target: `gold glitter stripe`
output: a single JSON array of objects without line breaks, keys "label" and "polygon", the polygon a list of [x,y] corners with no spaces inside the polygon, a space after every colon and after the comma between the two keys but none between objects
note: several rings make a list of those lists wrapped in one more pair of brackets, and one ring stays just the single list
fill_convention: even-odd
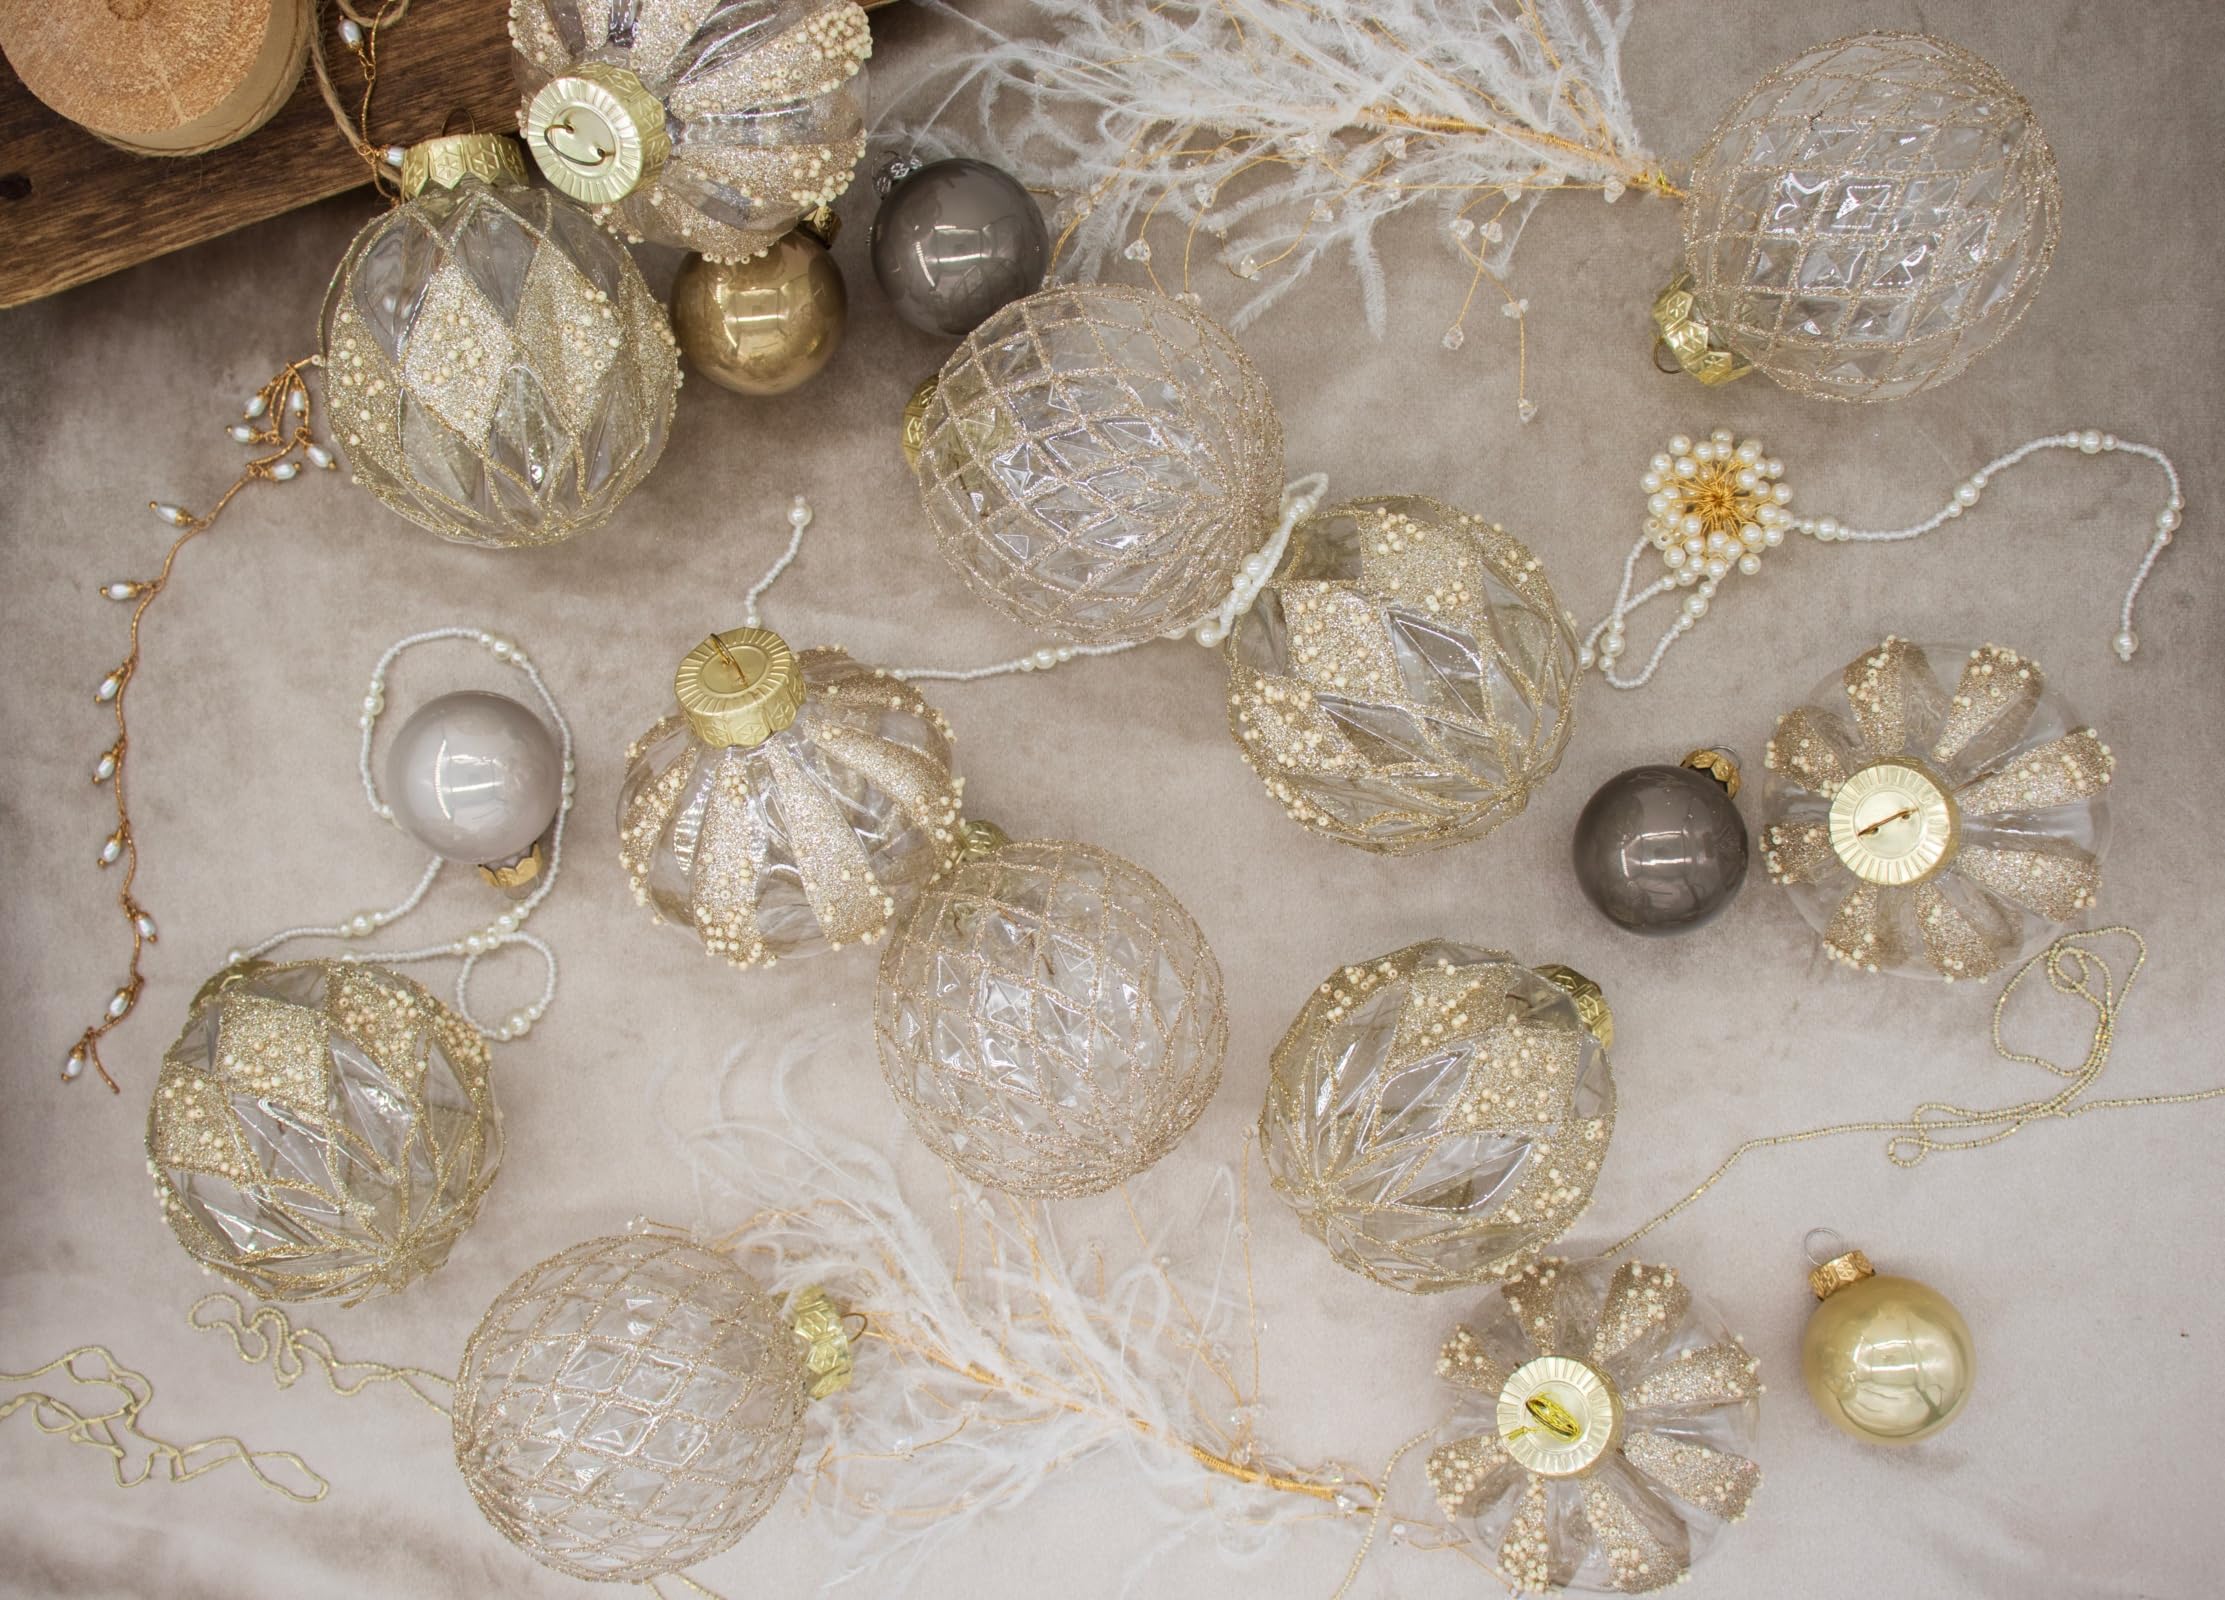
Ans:
[{"label": "gold glitter stripe", "polygon": [[838,802],[800,761],[789,741],[777,740],[761,748],[772,772],[773,792],[785,841],[797,864],[807,899],[829,943],[844,944],[879,933],[892,917],[865,847]]},{"label": "gold glitter stripe", "polygon": [[1636,1431],[1626,1438],[1622,1453],[1633,1468],[1659,1483],[1672,1494],[1728,1522],[1742,1519],[1761,1480],[1761,1472],[1756,1462],[1685,1438],[1649,1431]]},{"label": "gold glitter stripe", "polygon": [[1987,976],[1998,969],[2015,944],[2014,929],[1999,926],[1989,935],[1948,899],[1937,881],[1928,881],[1916,887],[1914,895],[1915,916],[1929,962],[1940,976],[1950,981]]},{"label": "gold glitter stripe", "polygon": [[1782,717],[1765,750],[1765,765],[1792,784],[1825,798],[1831,798],[1845,781],[1853,762],[1852,734],[1835,715],[1810,707],[1800,707]]},{"label": "gold glitter stripe", "polygon": [[1627,1412],[1732,1403],[1755,1397],[1760,1391],[1759,1362],[1740,1345],[1724,1342],[1689,1350],[1650,1369],[1622,1392]]},{"label": "gold glitter stripe", "polygon": [[1866,750],[1874,756],[1899,755],[1919,734],[1914,724],[1919,714],[1928,712],[1935,717],[1945,696],[1923,652],[1907,641],[1891,635],[1877,649],[1849,664],[1842,674],[1842,682]]},{"label": "gold glitter stripe", "polygon": [[1649,1593],[1675,1585],[1688,1575],[1690,1561],[1689,1550],[1669,1547],[1625,1497],[1619,1487],[1595,1476],[1584,1484],[1583,1510],[1598,1543],[1608,1556],[1608,1586],[1614,1592],[1629,1594]]},{"label": "gold glitter stripe", "polygon": [[1997,728],[2006,735],[2023,726],[2037,705],[2044,684],[2039,667],[2014,650],[1988,644],[1970,652],[1932,752],[1935,759],[1949,763],[1980,735]]},{"label": "gold glitter stripe", "polygon": [[1447,1444],[1433,1451],[1425,1463],[1425,1476],[1446,1517],[1473,1515],[1498,1497],[1507,1487],[1506,1475],[1515,1465],[1496,1436],[1476,1435]]},{"label": "gold glitter stripe", "polygon": [[1508,1371],[1488,1355],[1471,1329],[1464,1326],[1456,1326],[1442,1347],[1437,1362],[1437,1373],[1443,1378],[1495,1399],[1506,1382]]},{"label": "gold glitter stripe", "polygon": [[1682,1321],[1689,1311],[1692,1296],[1673,1269],[1628,1261],[1617,1268],[1603,1302],[1587,1358],[1592,1365],[1606,1364]]},{"label": "gold glitter stripe", "polygon": [[2047,841],[2042,844],[2020,847],[1965,844],[1956,857],[1955,872],[1980,890],[2055,922],[2066,922],[2095,903],[2101,882],[2100,864],[2091,854],[2065,841]]},{"label": "gold glitter stripe", "polygon": [[1822,881],[1840,861],[1831,843],[1827,824],[1812,821],[1796,823],[1771,823],[1764,828],[1759,842],[1765,867],[1772,880],[1781,885],[1810,884]]},{"label": "gold glitter stripe", "polygon": [[751,802],[748,751],[729,749],[716,753],[689,886],[689,916],[708,950],[740,966],[760,958],[764,942],[756,917],[759,863],[767,851],[763,826]]},{"label": "gold glitter stripe", "polygon": [[2024,752],[2007,766],[1981,777],[1956,792],[1957,803],[1966,816],[1980,816],[2042,809],[2096,796],[2111,780],[2115,763],[2113,755],[2089,727],[2067,733]]}]

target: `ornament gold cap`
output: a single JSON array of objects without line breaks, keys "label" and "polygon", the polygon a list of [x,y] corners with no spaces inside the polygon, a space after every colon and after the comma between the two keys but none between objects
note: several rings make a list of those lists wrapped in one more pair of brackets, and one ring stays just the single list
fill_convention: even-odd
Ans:
[{"label": "ornament gold cap", "polygon": [[1496,1419],[1501,1441],[1509,1456],[1526,1470],[1547,1477],[1574,1477],[1591,1471],[1619,1441],[1623,1424],[1623,1407],[1610,1379],[1593,1367],[1567,1356],[1549,1355],[1524,1363],[1509,1376],[1497,1400]]},{"label": "ornament gold cap", "polygon": [[708,744],[719,747],[752,747],[793,724],[806,696],[801,666],[784,640],[767,629],[746,627],[711,635],[687,655],[675,674],[675,695],[694,732]]},{"label": "ornament gold cap", "polygon": [[1924,882],[1944,866],[1959,843],[1959,812],[1944,783],[1917,761],[1891,757],[1857,769],[1840,786],[1832,799],[1828,819],[1829,840],[1843,864],[1863,882],[1903,888]]},{"label": "ornament gold cap", "polygon": [[1657,332],[1655,365],[1659,368],[1658,351],[1667,347],[1681,370],[1710,387],[1727,383],[1752,371],[1751,365],[1714,340],[1708,324],[1694,316],[1696,307],[1688,274],[1679,273],[1654,301],[1651,315]]},{"label": "ornament gold cap", "polygon": [[795,1336],[805,1346],[805,1362],[809,1378],[807,1393],[812,1400],[824,1399],[851,1386],[853,1371],[852,1343],[842,1313],[823,1288],[814,1285],[800,1292],[790,1307],[790,1323]]},{"label": "ornament gold cap", "polygon": [[1597,983],[1571,968],[1560,964],[1547,964],[1536,969],[1539,974],[1569,996],[1583,1025],[1596,1038],[1602,1049],[1612,1050],[1614,1029],[1613,1015],[1602,990]]},{"label": "ornament gold cap", "polygon": [[831,205],[821,204],[800,219],[793,230],[814,240],[822,246],[831,249],[840,233],[841,220]]},{"label": "ornament gold cap", "polygon": [[907,465],[916,472],[925,441],[927,412],[939,388],[939,376],[931,376],[916,388],[905,404],[902,420],[901,446]]},{"label": "ornament gold cap", "polygon": [[433,138],[408,147],[400,171],[400,186],[404,199],[414,198],[429,187],[451,189],[470,177],[499,189],[528,187],[530,179],[525,157],[516,140],[506,135],[474,132]]},{"label": "ornament gold cap", "polygon": [[478,865],[477,871],[487,883],[514,897],[521,897],[538,880],[546,865],[542,842],[538,840],[522,854],[507,863]]},{"label": "ornament gold cap", "polygon": [[232,963],[208,979],[196,993],[188,1009],[189,1016],[197,1014],[209,1003],[234,984],[249,980],[261,973],[271,970],[275,964],[267,960],[250,957]]},{"label": "ornament gold cap", "polygon": [[588,205],[608,205],[624,198],[656,175],[672,150],[663,103],[627,68],[595,63],[550,80],[532,97],[522,122],[527,144],[548,181],[567,195]]},{"label": "ornament gold cap", "polygon": [[978,819],[968,819],[961,824],[959,858],[962,863],[980,859],[1010,844],[1010,836],[994,822]]},{"label": "ornament gold cap", "polygon": [[1814,1267],[1809,1274],[1810,1287],[1817,1300],[1826,1300],[1835,1292],[1874,1275],[1874,1268],[1864,1252],[1858,1249],[1850,1249]]},{"label": "ornament gold cap", "polygon": [[1729,798],[1735,799],[1741,787],[1741,774],[1737,763],[1729,751],[1712,747],[1695,750],[1684,756],[1679,764],[1684,767],[1701,771],[1721,784]]}]

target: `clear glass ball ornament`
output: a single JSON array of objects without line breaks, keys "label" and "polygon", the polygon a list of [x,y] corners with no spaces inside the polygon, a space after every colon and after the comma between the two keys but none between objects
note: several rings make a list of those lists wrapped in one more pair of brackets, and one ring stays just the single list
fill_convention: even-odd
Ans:
[{"label": "clear glass ball ornament", "polygon": [[1164,1156],[1197,1121],[1218,1085],[1228,1034],[1219,967],[1197,923],[1155,877],[1110,852],[1063,840],[997,843],[927,891],[884,952],[875,1014],[883,1073],[913,1129],[946,1163],[978,1183],[1017,1194],[1047,1198],[1095,1193],[1133,1177]]},{"label": "clear glass ball ornament", "polygon": [[1434,940],[1337,971],[1315,990],[1274,1052],[1259,1131],[1272,1184],[1340,1264],[1389,1287],[1416,1293],[1486,1282],[1531,1261],[1578,1218],[1588,1203],[1613,1129],[1614,1095],[1608,1057],[1613,1023],[1595,985],[1565,968],[1530,969],[1502,953]]},{"label": "clear glass ball ornament", "polygon": [[2056,164],[2028,103],[2000,73],[1965,49],[1921,34],[1876,31],[1818,46],[1763,78],[1724,120],[1693,164],[1684,214],[1684,260],[1696,318],[1728,350],[1795,392],[1818,398],[1870,401],[1900,397],[1945,383],[2007,333],[2031,303],[2058,238],[2061,203]]},{"label": "clear glass ball ornament", "polygon": [[650,1233],[592,1238],[544,1261],[515,1280],[491,1305],[465,1348],[451,1413],[457,1464],[482,1512],[499,1531],[543,1564],[576,1578],[639,1583],[687,1567],[730,1548],[770,1509],[791,1477],[802,1439],[808,1377],[803,1349],[780,1307],[751,1276],[725,1257],[681,1238]]},{"label": "clear glass ball ornament", "polygon": [[1234,340],[1199,309],[1154,293],[1119,286],[1053,287],[1005,305],[968,336],[941,371],[918,425],[914,471],[938,548],[987,601],[1009,617],[1063,641],[1093,645],[1139,641],[1186,631],[1223,603],[1244,561],[1273,533],[1280,515],[1282,431],[1264,380]]},{"label": "clear glass ball ornament", "polygon": [[350,1302],[396,1290],[444,1263],[457,1238],[470,1226],[499,1166],[503,1143],[485,1039],[467,1021],[409,978],[365,963],[245,961],[225,970],[201,989],[181,1034],[164,1056],[148,1118],[147,1149],[157,1197],[182,1246],[201,1264],[268,1300],[339,1298]]},{"label": "clear glass ball ornament", "polygon": [[2002,646],[1918,645],[1891,636],[1812,688],[1803,703],[1780,718],[1769,745],[1759,849],[1771,879],[1786,887],[1831,956],[1861,970],[1954,980],[1986,977],[2030,952],[2095,903],[2110,829],[2104,794],[2115,767],[2112,751],[2048,685],[2038,663]]}]

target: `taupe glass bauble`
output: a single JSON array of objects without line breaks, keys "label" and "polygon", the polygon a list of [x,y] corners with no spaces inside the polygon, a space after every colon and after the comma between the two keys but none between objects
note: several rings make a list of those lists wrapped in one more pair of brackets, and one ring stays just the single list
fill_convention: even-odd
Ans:
[{"label": "taupe glass bauble", "polygon": [[165,1217],[190,1256],[267,1300],[338,1298],[351,1302],[397,1289],[440,1266],[475,1215],[501,1161],[502,1139],[485,1041],[475,1028],[419,985],[392,971],[356,962],[309,961],[280,965],[247,960],[216,976],[196,996],[184,1029],[163,1059],[148,1120],[147,1152]]},{"label": "taupe glass bauble", "polygon": [[1974,1387],[1977,1362],[1972,1336],[1957,1308],[1933,1287],[1909,1278],[1876,1274],[1864,1252],[1852,1249],[1818,1266],[1809,1278],[1818,1302],[1804,1331],[1801,1354],[1804,1382],[1817,1408],[1833,1426],[1863,1442],[1893,1445],[1911,1444],[1939,1432],[1960,1415]]},{"label": "taupe glass bauble", "polygon": [[1701,750],[1678,765],[1653,764],[1626,770],[1599,787],[1580,815],[1572,837],[1571,855],[1578,886],[1595,908],[1618,926],[1641,935],[1665,935],[1688,931],[1714,920],[1738,894],[1748,867],[1748,834],[1734,803],[1739,781],[1736,765],[1720,752]]},{"label": "taupe glass bauble", "polygon": [[426,702],[406,720],[387,751],[385,794],[397,825],[445,860],[499,868],[515,862],[550,830],[563,796],[563,759],[555,737],[540,718],[519,701],[499,694],[467,689]]},{"label": "taupe glass bauble", "polygon": [[1416,1293],[1487,1282],[1530,1261],[1577,1220],[1589,1201],[1613,1129],[1614,1095],[1607,1056],[1613,1024],[1597,986],[1566,968],[1529,969],[1501,953],[1435,940],[1338,970],[1315,990],[1274,1052],[1259,1131],[1272,1184],[1339,1264],[1392,1288]]},{"label": "taupe glass bauble", "polygon": [[998,168],[967,158],[929,163],[897,181],[880,203],[869,242],[875,277],[895,312],[914,328],[955,338],[971,331],[1002,306],[1035,292],[1041,285],[1049,255],[1048,233],[1038,205],[1019,183]]},{"label": "taupe glass bauble", "polygon": [[768,396],[790,392],[819,374],[840,346],[847,325],[847,295],[842,275],[822,237],[801,226],[780,237],[761,255],[742,262],[718,263],[693,253],[681,263],[670,298],[673,327],[680,349],[696,371],[718,385],[745,395]]}]

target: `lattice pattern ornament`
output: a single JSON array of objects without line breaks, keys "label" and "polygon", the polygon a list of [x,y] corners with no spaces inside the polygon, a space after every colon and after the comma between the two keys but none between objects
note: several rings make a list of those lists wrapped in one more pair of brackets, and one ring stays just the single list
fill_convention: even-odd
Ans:
[{"label": "lattice pattern ornament", "polygon": [[915,474],[939,550],[993,606],[1029,627],[1079,645],[1126,643],[1186,632],[1224,601],[1243,563],[1276,529],[1280,512],[1283,431],[1264,380],[1232,337],[1193,305],[1133,288],[1079,285],[1050,288],[1003,307],[970,335],[944,366],[921,419]]},{"label": "lattice pattern ornament", "polygon": [[1607,1054],[1612,1025],[1593,985],[1564,969],[1532,970],[1499,953],[1433,940],[1336,972],[1313,993],[1275,1051],[1259,1129],[1272,1184],[1340,1264],[1392,1288],[1419,1293],[1489,1281],[1527,1263],[1576,1221],[1588,1203],[1613,1129],[1614,1095]]},{"label": "lattice pattern ornament", "polygon": [[1041,1198],[1089,1194],[1126,1181],[1162,1158],[1196,1122],[1218,1086],[1228,1035],[1220,969],[1197,923],[1155,877],[1117,856],[1077,842],[1010,842],[966,864],[927,893],[884,954],[876,1007],[883,1073],[916,1132],[947,1163],[977,1183]]},{"label": "lattice pattern ornament", "polygon": [[492,1304],[466,1346],[452,1410],[457,1464],[481,1510],[499,1531],[544,1564],[577,1578],[640,1582],[690,1566],[730,1548],[765,1514],[786,1486],[800,1449],[809,1380],[802,1346],[774,1299],[730,1259],[681,1238],[647,1233],[593,1238],[544,1261],[517,1279]]},{"label": "lattice pattern ornament", "polygon": [[1913,394],[1951,379],[2013,327],[2032,301],[2058,238],[2061,202],[2055,161],[2027,102],[1999,72],[1964,49],[1924,35],[1878,31],[1813,48],[1763,79],[1725,119],[1693,165],[1684,217],[1684,257],[1693,317],[1723,346],[1795,393],[1869,402]]},{"label": "lattice pattern ornament", "polygon": [[2038,663],[2002,646],[1922,646],[1891,636],[1812,689],[1805,703],[1781,717],[1768,747],[1761,854],[1772,879],[1786,886],[1831,956],[1866,972],[1888,971],[1949,981],[1987,977],[2034,948],[2096,903],[2109,830],[2104,794],[2116,764],[2109,746],[2047,684]]},{"label": "lattice pattern ornament", "polygon": [[306,961],[282,965],[248,960],[225,970],[197,995],[184,1030],[164,1056],[148,1118],[148,1165],[165,1217],[188,1253],[205,1266],[267,1300],[339,1298],[351,1303],[399,1288],[440,1266],[473,1218],[498,1169],[503,1141],[484,1038],[463,1019],[413,980],[355,961]]},{"label": "lattice pattern ornament", "polygon": [[1288,557],[1226,642],[1231,728],[1247,761],[1295,821],[1333,838],[1376,852],[1411,853],[1483,837],[1523,809],[1536,786],[1555,769],[1569,736],[1579,667],[1575,636],[1535,556],[1499,525],[1425,498],[1393,497],[1357,501],[1325,511],[1294,529]]},{"label": "lattice pattern ornament", "polygon": [[1633,1262],[1544,1260],[1492,1290],[1472,1322],[1455,1328],[1438,1356],[1437,1373],[1463,1393],[1449,1428],[1458,1436],[1434,1449],[1426,1464],[1428,1482],[1454,1531],[1481,1548],[1503,1582],[1516,1593],[1654,1593],[1683,1581],[1727,1525],[1742,1520],[1762,1477],[1754,1459],[1761,1387],[1756,1359],[1672,1268]]}]

